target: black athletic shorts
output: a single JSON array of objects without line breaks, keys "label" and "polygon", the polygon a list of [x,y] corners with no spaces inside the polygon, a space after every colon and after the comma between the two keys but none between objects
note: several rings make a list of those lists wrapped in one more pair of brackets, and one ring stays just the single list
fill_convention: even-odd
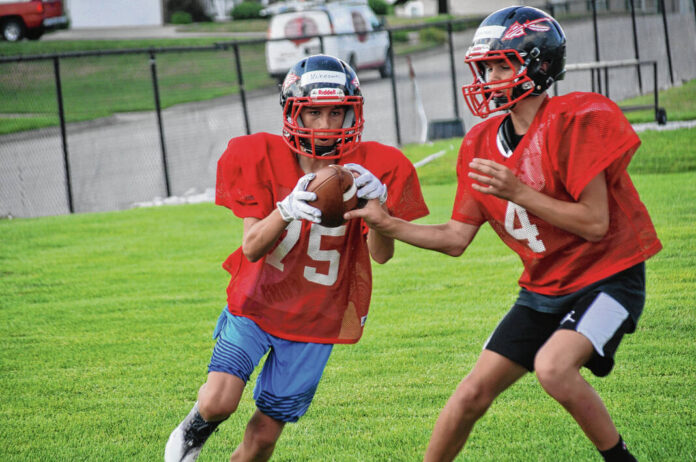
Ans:
[{"label": "black athletic shorts", "polygon": [[614,356],[623,335],[634,331],[645,301],[645,263],[641,263],[571,294],[557,297],[545,296],[528,292],[522,293],[515,304],[500,322],[486,343],[484,348],[498,353],[532,371],[534,370],[534,359],[538,351],[553,333],[559,329],[575,330],[589,339],[594,347],[594,353],[585,366],[595,375],[600,377],[608,375],[614,364]]}]

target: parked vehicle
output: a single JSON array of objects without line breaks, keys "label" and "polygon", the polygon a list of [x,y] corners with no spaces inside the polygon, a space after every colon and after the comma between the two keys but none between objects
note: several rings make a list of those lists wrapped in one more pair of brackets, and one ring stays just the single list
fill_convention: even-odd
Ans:
[{"label": "parked vehicle", "polygon": [[[367,69],[377,69],[382,77],[392,76],[391,62],[388,58],[389,42],[388,34],[382,21],[378,19],[365,0],[351,0],[335,2],[310,2],[275,4],[266,11],[273,15],[269,23],[268,38],[270,39],[266,44],[266,61],[269,74],[280,82],[292,65],[304,57],[322,52],[320,38],[301,38],[305,36],[320,35],[323,41],[323,53],[338,57],[348,63],[357,71]],[[348,35],[329,36],[333,34],[346,34]]]},{"label": "parked vehicle", "polygon": [[64,13],[63,0],[0,0],[0,38],[12,42],[18,41],[25,37],[32,40],[38,39],[47,31],[54,29],[68,27],[68,18]]}]

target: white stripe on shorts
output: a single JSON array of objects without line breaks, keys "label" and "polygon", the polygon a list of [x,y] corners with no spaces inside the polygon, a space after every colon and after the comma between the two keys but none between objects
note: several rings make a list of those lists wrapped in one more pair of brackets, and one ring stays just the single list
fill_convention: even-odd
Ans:
[{"label": "white stripe on shorts", "polygon": [[603,348],[616,332],[629,315],[626,309],[618,302],[606,293],[601,292],[588,308],[585,312],[577,327],[577,331],[589,339],[600,356],[604,356]]}]

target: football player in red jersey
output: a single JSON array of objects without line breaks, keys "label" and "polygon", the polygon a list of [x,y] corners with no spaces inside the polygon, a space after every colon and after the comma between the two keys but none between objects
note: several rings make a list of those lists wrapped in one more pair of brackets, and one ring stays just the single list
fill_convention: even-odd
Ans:
[{"label": "football player in red jersey", "polygon": [[617,105],[601,95],[577,92],[551,98],[545,91],[564,75],[566,37],[554,18],[533,7],[509,7],[493,13],[479,25],[465,59],[474,74],[474,82],[463,87],[465,100],[474,114],[484,118],[497,111],[507,111],[473,126],[462,142],[457,165],[458,187],[450,222],[437,225],[413,225],[374,208],[347,212],[346,218],[361,217],[380,234],[454,256],[462,254],[484,222],[489,222],[501,239],[520,256],[524,266],[518,299],[490,337],[472,371],[463,379],[438,418],[424,460],[429,461],[452,460],[462,448],[476,421],[481,418],[497,396],[526,373],[534,371],[542,387],[570,413],[606,461],[633,461],[600,397],[579,372],[585,366],[598,376],[606,376],[613,367],[615,352],[624,334],[634,332],[645,301],[645,261],[662,249],[649,216],[625,169],[641,142]]},{"label": "football player in red jersey", "polygon": [[366,321],[372,288],[370,257],[381,264],[393,257],[394,242],[356,219],[334,228],[319,226],[321,212],[309,203],[316,195],[305,190],[318,169],[337,162],[356,172],[357,197],[366,200],[365,208],[379,207],[404,220],[412,220],[428,214],[413,165],[398,149],[377,143],[360,141],[363,128],[363,99],[356,74],[345,62],[327,55],[314,55],[299,61],[288,73],[281,90],[284,123],[282,136],[262,133],[232,139],[218,163],[216,203],[229,208],[244,221],[242,245],[222,265],[232,276],[227,291],[227,305],[222,311],[213,335],[217,340],[208,369],[208,379],[199,391],[196,405],[169,437],[165,450],[165,462],[195,461],[209,435],[236,409],[248,379],[263,356],[268,354],[253,391],[257,408],[247,426],[243,439],[232,455],[231,461],[268,460],[286,422],[295,422],[308,410],[334,343],[353,344],[360,339]]}]

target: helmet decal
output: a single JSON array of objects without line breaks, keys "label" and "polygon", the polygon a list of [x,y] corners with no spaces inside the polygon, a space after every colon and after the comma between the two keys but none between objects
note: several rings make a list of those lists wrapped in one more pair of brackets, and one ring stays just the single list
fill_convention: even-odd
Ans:
[{"label": "helmet decal", "polygon": [[550,30],[550,26],[541,24],[539,23],[545,22],[549,22],[551,18],[542,18],[531,21],[528,21],[523,24],[520,24],[517,22],[510,26],[505,34],[502,38],[502,40],[509,40],[520,37],[526,35],[526,29],[538,32],[545,32]]},{"label": "helmet decal", "polygon": [[473,41],[475,42],[479,40],[488,39],[494,39],[501,38],[505,30],[505,26],[482,26],[477,29],[474,36]]},{"label": "helmet decal", "polygon": [[300,79],[297,75],[291,72],[289,72],[286,76],[282,85],[282,89],[285,90]]},{"label": "helmet decal", "polygon": [[317,83],[331,83],[341,85],[345,84],[346,80],[346,76],[345,73],[332,71],[309,71],[311,72],[306,72],[302,75],[300,85],[305,86]]}]

